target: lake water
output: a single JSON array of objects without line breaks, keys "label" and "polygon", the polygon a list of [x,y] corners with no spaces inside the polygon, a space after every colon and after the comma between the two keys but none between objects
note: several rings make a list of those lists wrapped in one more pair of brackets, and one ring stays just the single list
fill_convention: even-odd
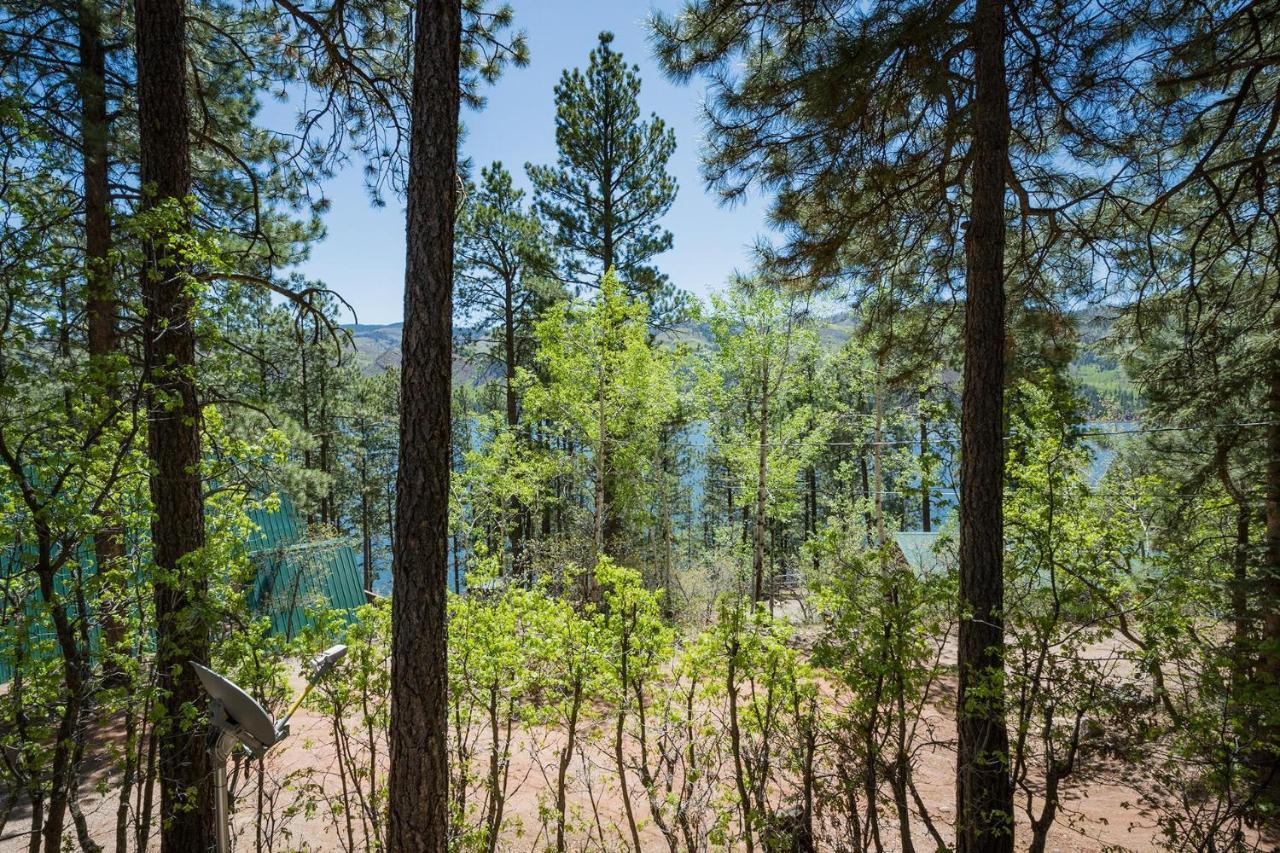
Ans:
[{"label": "lake water", "polygon": [[[943,525],[956,506],[958,467],[955,463],[955,449],[958,444],[958,426],[952,423],[935,430],[943,437],[930,440],[930,451],[940,459],[939,483],[931,492],[931,517],[934,527]],[[1118,441],[1126,434],[1140,431],[1140,422],[1088,422],[1081,429],[1081,433],[1103,433],[1107,435],[1086,436],[1084,440],[1091,453],[1088,479],[1091,486],[1096,486],[1116,458]],[[686,431],[680,441],[694,461],[681,474],[682,484],[691,491],[694,507],[700,507],[705,497],[708,473],[702,461],[711,442],[703,424],[695,424]],[[374,592],[385,595],[391,590],[390,550],[385,536],[375,539],[374,546],[375,558],[375,573]],[[898,497],[905,520],[903,531],[920,531],[919,480],[915,479]],[[449,583],[452,590],[459,591],[463,583],[463,568],[454,564],[454,553],[450,548]],[[919,455],[919,440],[896,445],[911,447],[913,455]]]}]

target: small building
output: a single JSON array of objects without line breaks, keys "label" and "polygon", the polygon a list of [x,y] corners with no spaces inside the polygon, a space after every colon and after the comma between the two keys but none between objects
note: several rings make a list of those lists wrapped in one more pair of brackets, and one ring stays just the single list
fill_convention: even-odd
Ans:
[{"label": "small building", "polygon": [[342,538],[311,539],[291,500],[282,495],[276,511],[251,511],[250,516],[259,529],[249,546],[252,560],[257,568],[253,585],[246,592],[247,602],[253,611],[270,619],[273,632],[290,640],[311,622],[307,612],[319,609],[335,609],[352,611],[366,602],[362,581],[363,574],[350,541]]},{"label": "small building", "polygon": [[[250,511],[249,516],[258,529],[248,543],[249,557],[256,570],[251,586],[245,591],[247,603],[254,613],[269,618],[273,632],[290,640],[311,621],[308,613],[324,608],[351,611],[365,603],[361,571],[353,545],[346,538],[311,539],[292,501],[283,495],[276,509]],[[14,589],[22,573],[23,547],[10,545],[0,556],[0,591],[4,596],[7,610],[15,607],[35,617],[41,610],[38,588]],[[0,685],[12,679],[16,643],[22,636],[24,620],[11,618],[10,612],[0,633]],[[26,626],[25,646],[31,653],[44,656],[57,654],[51,631],[38,624]],[[93,572],[93,549],[83,544],[77,561],[86,573]],[[96,626],[90,630],[90,643],[96,642]],[[59,592],[66,592],[65,582],[58,584]]]}]

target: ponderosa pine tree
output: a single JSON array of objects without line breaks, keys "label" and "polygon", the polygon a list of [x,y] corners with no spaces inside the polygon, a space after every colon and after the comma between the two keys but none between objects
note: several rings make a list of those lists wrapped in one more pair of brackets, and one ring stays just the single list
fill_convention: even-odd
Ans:
[{"label": "ponderosa pine tree", "polygon": [[[245,302],[233,293],[197,281],[189,252],[217,244],[226,254],[204,256],[202,273],[222,266],[258,273],[272,261],[285,262],[313,229],[264,208],[297,196],[297,172],[263,167],[281,150],[253,128],[254,78],[221,61],[227,42],[201,39],[235,13],[224,7],[196,17],[195,35],[185,32],[192,19],[178,11],[186,41],[177,46],[176,68],[201,77],[196,92],[177,86],[177,105],[186,110],[184,90],[199,104],[203,117],[197,128],[164,113],[174,106],[173,14],[97,0],[85,3],[21,4],[7,10],[1,47],[7,89],[26,90],[20,113],[40,148],[40,174],[50,182],[48,202],[80,227],[78,233],[59,232],[60,249],[5,269],[7,283],[45,277],[60,283],[58,348],[66,362],[84,373],[68,387],[90,391],[88,401],[66,393],[66,428],[85,431],[84,461],[104,453],[124,467],[135,463],[130,445],[144,434],[129,420],[142,389],[150,393],[151,451],[167,458],[153,466],[154,556],[159,568],[132,588],[122,556],[133,556],[149,522],[136,516],[115,473],[78,477],[70,482],[104,482],[106,489],[73,525],[67,511],[78,504],[55,482],[43,500],[61,516],[59,538],[67,549],[94,544],[93,571],[63,569],[57,597],[96,604],[95,612],[76,615],[87,645],[92,625],[100,625],[104,642],[92,658],[63,643],[59,651],[70,673],[92,661],[94,669],[64,679],[63,720],[81,722],[54,737],[55,778],[43,833],[48,850],[63,849],[69,808],[82,846],[88,841],[77,805],[91,707],[119,708],[111,691],[130,670],[129,696],[143,696],[151,679],[149,655],[138,669],[120,663],[140,654],[124,634],[144,591],[157,605],[157,667],[169,705],[156,715],[164,844],[183,847],[209,836],[203,737],[190,726],[191,710],[205,698],[186,661],[206,658],[204,571],[196,556],[204,522],[198,394],[192,369],[201,296],[210,291],[225,299],[218,319],[234,317]],[[122,780],[118,836],[124,839],[133,782],[150,773],[134,762]],[[133,738],[143,701],[125,700],[126,736]],[[150,48],[146,63],[138,61],[129,37]],[[152,809],[137,819],[137,832],[147,835]],[[124,281],[140,264],[145,268],[140,280]],[[190,197],[198,198],[194,220],[188,219]],[[217,349],[215,336],[205,336],[204,347]],[[99,660],[110,679],[95,677]],[[130,358],[141,349],[144,365]],[[141,305],[141,323],[130,315]]]},{"label": "ponderosa pine tree", "polygon": [[565,70],[555,90],[557,161],[555,166],[526,166],[535,190],[535,207],[554,226],[563,262],[563,275],[568,282],[595,288],[606,271],[613,268],[631,295],[648,306],[650,324],[656,328],[668,326],[680,318],[685,304],[681,294],[652,264],[655,257],[672,247],[672,235],[658,224],[676,198],[677,182],[666,170],[676,144],[675,135],[656,114],[642,119],[638,100],[641,84],[637,66],[628,66],[612,45],[613,33],[602,32],[585,73],[578,69]]},{"label": "ponderosa pine tree", "polygon": [[[71,361],[89,355],[81,365],[103,382],[86,385],[107,408],[128,404],[136,375],[118,369],[133,366],[109,354],[108,344],[123,341],[122,352],[134,353],[132,334],[142,327],[141,349],[150,363],[151,411],[160,443],[170,450],[180,429],[182,465],[169,460],[156,473],[184,496],[179,507],[157,505],[157,524],[173,539],[176,527],[202,525],[201,468],[220,452],[215,444],[201,460],[198,400],[255,402],[235,395],[244,365],[235,363],[243,309],[266,308],[272,292],[308,312],[316,292],[296,293],[272,276],[276,268],[296,260],[298,247],[317,232],[317,223],[278,213],[307,207],[307,188],[332,168],[338,141],[382,153],[382,122],[404,79],[402,41],[382,6],[345,6],[341,16],[310,12],[285,1],[278,4],[239,4],[177,13],[187,41],[171,45],[173,14],[164,14],[163,35],[155,37],[155,8],[139,2],[139,46],[150,45],[150,62],[134,61],[132,3],[23,3],[5,10],[0,52],[5,69],[4,103],[11,92],[25,92],[17,109],[41,149],[41,176],[49,179],[50,209],[83,222],[83,233],[57,232],[63,251],[36,257],[29,265],[5,270],[6,277],[53,276],[58,352]],[[317,147],[327,116],[308,111],[315,125],[295,151],[296,137],[253,126],[260,90],[305,82],[337,90],[326,100],[343,131]],[[478,17],[468,31],[464,96],[509,58],[519,60],[523,48],[515,42],[500,49],[483,40],[509,21],[509,10],[467,5]],[[165,634],[173,621],[198,633],[203,612],[161,615],[160,666],[187,660]],[[156,542],[155,556],[160,563],[158,602],[188,579],[174,571],[174,554],[186,545]],[[170,696],[189,718],[190,700],[202,706],[204,697],[187,669],[181,691]],[[182,101],[184,89],[199,118],[183,124],[155,113]],[[110,498],[88,522],[107,534],[98,544],[115,545]],[[175,564],[192,578],[193,605],[203,606],[199,561],[183,557]],[[174,802],[165,802],[166,832],[181,832],[184,822],[207,819],[199,808],[182,809],[175,823],[167,821]],[[135,252],[143,241],[148,272],[131,284],[111,277],[135,269]],[[58,770],[60,788],[73,796],[79,780],[75,766]],[[43,828],[52,848],[64,845],[59,818]],[[200,787],[165,779],[163,792],[198,793]],[[100,439],[127,442],[134,431],[103,429]],[[175,765],[169,740],[161,750],[163,775]],[[201,363],[198,382],[189,368],[198,341]],[[196,780],[206,776],[190,761],[176,762]],[[89,691],[75,691],[75,704],[97,701]],[[74,544],[88,531],[67,530],[63,541]],[[145,837],[152,808],[138,819],[138,831]],[[170,60],[177,56],[156,79],[155,57]],[[146,313],[139,324],[128,313],[139,304]],[[68,594],[86,593],[79,574]],[[128,596],[102,597],[118,608]],[[343,32],[334,40],[332,26],[338,17]],[[112,219],[132,227],[110,231]],[[270,14],[287,8],[297,19]],[[94,414],[76,398],[82,417]],[[175,155],[182,134],[185,157]],[[122,443],[114,456],[129,459]],[[135,114],[138,99],[149,116]],[[116,322],[121,336],[109,341]],[[136,82],[142,98],[130,97]]]},{"label": "ponderosa pine tree", "polygon": [[[532,326],[541,308],[558,294],[559,286],[548,278],[553,270],[552,251],[539,218],[524,208],[524,192],[515,188],[511,176],[499,162],[482,169],[480,185],[469,188],[458,225],[456,257],[458,284],[457,307],[460,314],[472,320],[484,343],[476,352],[478,358],[501,373],[506,430],[514,432],[520,423],[519,391],[516,384],[517,367],[531,363]],[[510,508],[519,518],[508,528],[513,564],[523,564],[523,543],[529,524],[526,510],[515,504]]]},{"label": "ponderosa pine tree", "polygon": [[192,724],[190,710],[203,702],[204,692],[189,661],[209,663],[209,630],[203,612],[207,583],[197,560],[205,539],[201,447],[201,420],[195,382],[195,285],[189,261],[180,250],[190,230],[188,199],[191,190],[190,131],[186,79],[186,5],[184,0],[136,0],[139,147],[144,210],[148,213],[141,286],[144,309],[144,376],[148,389],[148,453],[151,464],[152,532],[155,570],[156,666],[164,694],[163,721],[158,730],[163,853],[186,853],[209,848],[213,839],[213,816],[208,754],[202,731]]},{"label": "ponderosa pine tree", "polygon": [[[704,72],[712,81],[707,114],[712,133],[704,167],[709,182],[732,200],[754,183],[776,193],[772,215],[787,240],[769,259],[781,276],[854,283],[855,292],[882,285],[907,286],[920,304],[945,306],[953,282],[964,279],[966,335],[962,441],[960,600],[966,623],[961,628],[957,837],[960,851],[1012,849],[1012,801],[1004,717],[1000,610],[1002,579],[1003,406],[1007,299],[1090,282],[1088,266],[1062,249],[1087,242],[1096,222],[1080,216],[1080,202],[1100,189],[1086,169],[1059,169],[1063,155],[1085,158],[1109,128],[1095,95],[1116,82],[1100,36],[1121,11],[1098,12],[1087,3],[1039,4],[992,2],[837,3],[777,2],[691,2],[677,15],[656,19],[659,58],[679,80]],[[1010,212],[1019,231],[1015,254],[1005,258],[1004,235]],[[1005,269],[1017,270],[1018,290],[1006,294]]]},{"label": "ponderosa pine tree", "polygon": [[538,218],[524,208],[524,192],[515,187],[510,174],[499,161],[482,169],[479,185],[469,187],[458,225],[456,261],[458,281],[457,309],[489,343],[479,354],[501,371],[507,428],[514,430],[520,421],[516,369],[529,361],[532,338],[532,324],[548,293],[539,278],[552,272],[551,251]]},{"label": "ponderosa pine tree", "polygon": [[1009,851],[1013,849],[1012,800],[1004,690],[1004,532],[1003,509],[1004,474],[1005,310],[1005,200],[1009,162],[1010,111],[1005,63],[1006,15],[1003,0],[977,0],[970,31],[973,55],[974,91],[971,112],[970,214],[965,239],[966,256],[963,389],[961,394],[959,528],[959,605],[957,727],[957,852],[962,853]]},{"label": "ponderosa pine tree", "polygon": [[494,35],[512,23],[509,5],[486,11],[482,0],[422,0],[414,6],[413,67],[408,102],[407,252],[401,374],[400,446],[392,552],[393,596],[392,678],[388,848],[395,853],[445,851],[449,848],[447,721],[446,601],[449,560],[449,493],[452,446],[452,331],[459,108],[464,96],[474,104],[476,77],[491,82],[507,60],[521,65],[527,60],[522,33],[502,45]]},{"label": "ponderosa pine tree", "polygon": [[407,249],[401,395],[400,446],[393,559],[391,712],[388,849],[394,853],[444,853],[449,849],[446,607],[451,436],[453,264],[462,23],[462,0],[424,0],[416,5],[407,196]]}]

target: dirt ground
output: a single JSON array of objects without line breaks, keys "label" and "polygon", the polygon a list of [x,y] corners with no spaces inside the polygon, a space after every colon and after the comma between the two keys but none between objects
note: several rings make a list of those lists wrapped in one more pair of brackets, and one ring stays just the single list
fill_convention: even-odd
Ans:
[{"label": "dirt ground", "polygon": [[[311,812],[297,808],[299,790],[280,787],[281,780],[303,774],[332,794],[337,790],[336,753],[331,725],[323,718],[303,708],[293,720],[291,736],[273,751],[267,763],[266,810],[275,821],[257,825],[255,787],[242,784],[237,805],[235,850],[243,851],[345,851],[343,822],[321,808]],[[1047,848],[1054,853],[1085,851],[1157,851],[1154,819],[1138,809],[1138,792],[1123,781],[1124,772],[1119,769],[1083,785],[1070,786]],[[631,848],[603,730],[588,732],[584,757],[575,763],[576,782],[571,792],[571,850],[627,850]],[[553,777],[547,771],[557,745],[552,739],[519,737],[511,768],[512,793],[505,817],[507,830],[498,847],[505,851],[542,851],[549,843],[543,820]],[[919,754],[916,779],[922,796],[943,835],[948,836],[954,811],[953,767],[949,750],[939,746]],[[81,794],[81,804],[92,837],[109,851],[114,850],[114,830],[118,799],[111,791],[111,779],[100,774],[93,788]],[[20,804],[0,839],[0,853],[27,850],[29,811]],[[633,795],[644,850],[666,851],[668,846],[650,818],[643,793]],[[887,850],[900,850],[898,830],[890,807],[885,810],[880,830]],[[929,713],[937,741],[949,741],[954,733],[948,714],[931,707]],[[913,827],[917,850],[929,850],[931,843],[923,825]],[[1024,849],[1028,835],[1025,814],[1019,811],[1019,847]],[[586,790],[584,766],[592,766],[590,793]],[[113,734],[104,730],[98,744],[105,743]],[[735,849],[711,845],[708,850]],[[258,830],[265,836],[259,847]]]}]

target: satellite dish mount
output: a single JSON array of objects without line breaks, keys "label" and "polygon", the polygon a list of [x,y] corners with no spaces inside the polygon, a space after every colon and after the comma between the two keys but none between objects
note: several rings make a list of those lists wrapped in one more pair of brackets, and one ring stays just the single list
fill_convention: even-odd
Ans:
[{"label": "satellite dish mount", "polygon": [[231,853],[230,799],[226,765],[237,746],[242,747],[256,759],[289,735],[289,721],[316,683],[333,668],[346,652],[346,645],[336,645],[313,657],[310,662],[307,686],[283,718],[278,722],[253,698],[233,682],[198,662],[190,662],[209,697],[208,716],[212,731],[210,754],[213,762],[217,853]]}]

